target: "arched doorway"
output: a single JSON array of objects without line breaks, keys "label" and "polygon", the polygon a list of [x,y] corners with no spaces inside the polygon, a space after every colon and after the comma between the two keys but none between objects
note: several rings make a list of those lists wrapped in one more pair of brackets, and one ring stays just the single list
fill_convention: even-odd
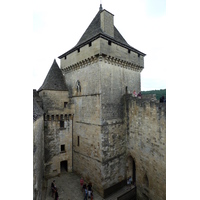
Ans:
[{"label": "arched doorway", "polygon": [[63,172],[67,172],[68,170],[67,169],[68,167],[66,159],[65,161],[61,161],[60,164],[60,172],[62,173]]},{"label": "arched doorway", "polygon": [[127,160],[127,177],[131,176],[133,180],[133,184],[136,185],[136,169],[135,160],[131,157],[133,156],[129,156]]}]

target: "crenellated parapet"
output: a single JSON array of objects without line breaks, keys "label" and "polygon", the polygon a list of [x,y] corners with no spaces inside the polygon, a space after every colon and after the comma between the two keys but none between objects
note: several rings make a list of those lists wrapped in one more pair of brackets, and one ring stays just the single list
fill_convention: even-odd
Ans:
[{"label": "crenellated parapet", "polygon": [[101,62],[107,63],[112,65],[116,66],[130,70],[137,71],[137,72],[141,72],[142,71],[144,67],[137,64],[133,62],[131,62],[121,59],[108,55],[102,54],[98,54],[96,55],[91,57],[80,61],[76,63],[66,67],[62,68],[62,72],[69,72],[78,70],[86,67],[94,63]]},{"label": "crenellated parapet", "polygon": [[62,121],[66,120],[70,120],[74,117],[73,116],[72,114],[45,114],[44,117],[44,121],[61,121],[64,120]]}]

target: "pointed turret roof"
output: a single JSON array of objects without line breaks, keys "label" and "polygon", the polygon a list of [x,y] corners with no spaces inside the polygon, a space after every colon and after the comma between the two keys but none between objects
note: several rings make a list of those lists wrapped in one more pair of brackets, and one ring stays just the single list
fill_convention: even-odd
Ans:
[{"label": "pointed turret roof", "polygon": [[[94,40],[100,37],[107,39],[119,45],[129,49],[142,55],[144,56],[147,55],[143,53],[129,45],[120,33],[114,25],[114,37],[111,36],[105,33],[101,28],[100,19],[101,21],[101,12],[105,11],[109,13],[109,12],[104,9],[105,10],[103,10],[100,5],[100,8],[98,12],[86,30],[76,45],[72,49],[58,57],[60,58],[60,59],[65,56],[76,50],[81,47]],[[111,12],[110,14],[112,15]]]},{"label": "pointed turret roof", "polygon": [[53,63],[44,81],[42,85],[39,89],[38,92],[42,90],[58,90],[63,91],[67,90],[67,87],[65,82],[64,77],[55,59],[54,59]]}]

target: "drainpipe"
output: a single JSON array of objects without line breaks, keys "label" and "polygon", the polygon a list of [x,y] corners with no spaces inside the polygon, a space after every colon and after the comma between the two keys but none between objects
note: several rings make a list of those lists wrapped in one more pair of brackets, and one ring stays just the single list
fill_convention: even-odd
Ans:
[{"label": "drainpipe", "polygon": [[72,115],[72,173],[73,171],[73,113]]}]

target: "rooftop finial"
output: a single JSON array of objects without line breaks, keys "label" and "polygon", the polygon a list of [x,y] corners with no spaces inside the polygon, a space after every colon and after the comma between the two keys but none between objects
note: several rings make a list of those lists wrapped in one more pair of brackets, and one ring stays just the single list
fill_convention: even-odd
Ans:
[{"label": "rooftop finial", "polygon": [[100,5],[99,10],[100,10],[104,9],[102,7],[102,0],[100,0]]}]

